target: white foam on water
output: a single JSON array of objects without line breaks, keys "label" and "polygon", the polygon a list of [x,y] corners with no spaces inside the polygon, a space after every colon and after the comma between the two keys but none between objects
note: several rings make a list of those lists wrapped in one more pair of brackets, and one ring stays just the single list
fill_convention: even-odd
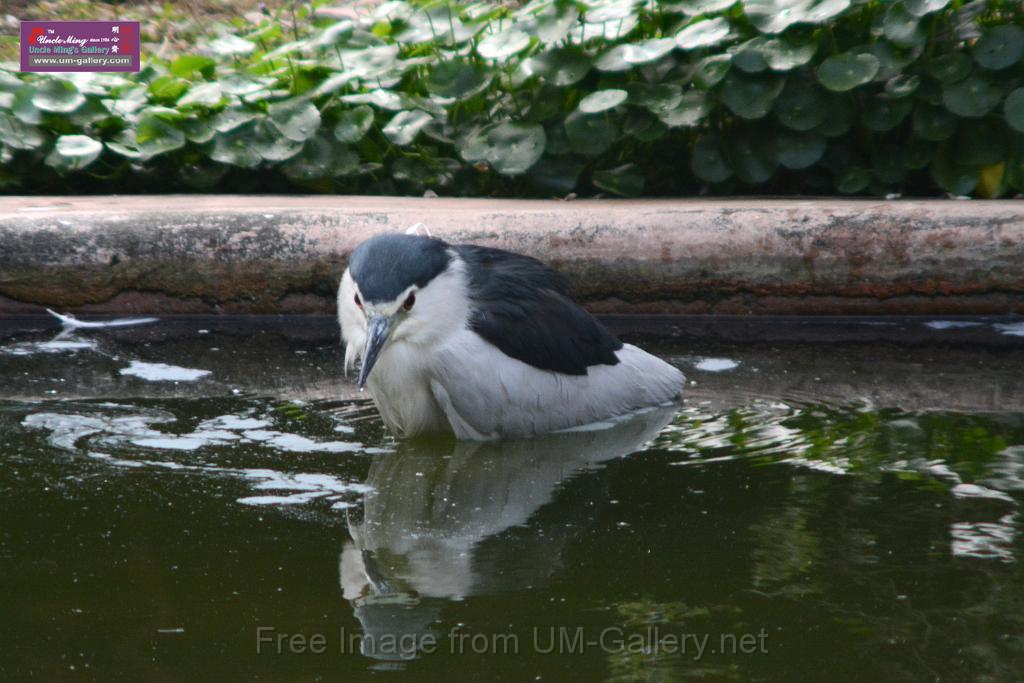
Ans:
[{"label": "white foam on water", "polygon": [[720,372],[732,370],[738,367],[740,363],[734,360],[723,358],[702,358],[694,363],[694,367],[698,370],[706,372]]},{"label": "white foam on water", "polygon": [[951,541],[951,551],[954,556],[987,559],[997,559],[1008,563],[1016,560],[1013,550],[1016,535],[1015,524],[1015,513],[1003,516],[998,522],[957,522],[950,525]]},{"label": "white foam on water", "polygon": [[65,314],[60,314],[50,309],[46,309],[48,313],[57,318],[61,322],[64,327],[74,329],[87,329],[131,326],[151,323],[158,320],[154,317],[128,318],[122,318],[105,321],[83,321],[79,320],[73,316]]},{"label": "white foam on water", "polygon": [[42,342],[23,342],[0,347],[0,353],[15,356],[28,356],[38,354],[49,354],[74,353],[84,350],[91,350],[96,348],[96,343],[88,340],[67,340],[53,340]]},{"label": "white foam on water", "polygon": [[195,381],[211,374],[210,370],[192,369],[160,363],[151,363],[139,361],[131,361],[129,367],[119,370],[120,374],[137,377],[149,381]]},{"label": "white foam on water", "polygon": [[1024,336],[1024,322],[1018,322],[1020,323],[1004,324],[994,324],[992,327],[1003,334],[1014,336]]},{"label": "white foam on water", "polygon": [[934,321],[925,322],[924,325],[932,329],[939,330],[978,327],[982,325],[982,323],[974,321],[959,321],[938,320]]}]

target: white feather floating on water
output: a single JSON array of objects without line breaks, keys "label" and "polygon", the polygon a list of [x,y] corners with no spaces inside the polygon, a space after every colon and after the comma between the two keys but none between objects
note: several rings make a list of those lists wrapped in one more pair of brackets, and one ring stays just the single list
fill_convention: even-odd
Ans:
[{"label": "white feather floating on water", "polygon": [[158,320],[154,317],[130,318],[122,318],[106,321],[82,321],[70,315],[62,315],[50,309],[45,310],[59,320],[65,328],[82,329],[92,328],[121,327],[151,323]]}]

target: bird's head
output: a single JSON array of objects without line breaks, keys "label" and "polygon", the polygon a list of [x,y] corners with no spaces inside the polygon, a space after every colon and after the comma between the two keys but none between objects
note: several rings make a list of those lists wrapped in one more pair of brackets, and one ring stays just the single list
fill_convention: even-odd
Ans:
[{"label": "bird's head", "polygon": [[466,303],[464,280],[461,276],[461,263],[444,241],[416,235],[386,234],[368,239],[353,252],[339,289],[338,298],[339,319],[346,344],[346,369],[360,356],[363,361],[357,385],[362,388],[382,351],[394,343],[432,344],[456,327],[465,315]]}]

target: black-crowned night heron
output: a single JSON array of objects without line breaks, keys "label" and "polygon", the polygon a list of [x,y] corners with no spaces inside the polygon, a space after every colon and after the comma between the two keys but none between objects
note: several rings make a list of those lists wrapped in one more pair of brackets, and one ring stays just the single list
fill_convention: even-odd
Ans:
[{"label": "black-crowned night heron", "polygon": [[387,234],[370,238],[354,251],[338,292],[339,319],[346,347],[345,372],[360,358],[359,387],[367,387],[386,424],[401,437],[435,433],[454,433],[457,438],[472,440],[523,437],[589,424],[676,399],[685,379],[678,369],[634,346],[622,343],[570,298],[568,283],[562,276],[533,258],[475,245],[455,245],[420,235]]}]

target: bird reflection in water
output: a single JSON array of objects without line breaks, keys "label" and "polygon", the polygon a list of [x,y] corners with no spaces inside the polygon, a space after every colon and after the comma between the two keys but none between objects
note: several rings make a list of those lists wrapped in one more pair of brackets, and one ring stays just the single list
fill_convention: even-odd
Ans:
[{"label": "bird reflection in water", "polygon": [[[652,408],[617,420],[526,440],[487,442],[423,441],[402,443],[397,452],[374,458],[366,483],[373,487],[358,507],[349,510],[348,525],[352,540],[345,543],[339,562],[341,588],[362,627],[361,652],[374,659],[398,661],[416,658],[423,637],[439,638],[434,630],[446,601],[539,585],[555,571],[567,538],[580,530],[563,518],[542,526],[526,538],[487,543],[510,528],[525,526],[540,508],[553,501],[566,481],[607,461],[639,451],[673,419],[677,406]],[[589,508],[579,512],[589,518],[594,514]]]}]

